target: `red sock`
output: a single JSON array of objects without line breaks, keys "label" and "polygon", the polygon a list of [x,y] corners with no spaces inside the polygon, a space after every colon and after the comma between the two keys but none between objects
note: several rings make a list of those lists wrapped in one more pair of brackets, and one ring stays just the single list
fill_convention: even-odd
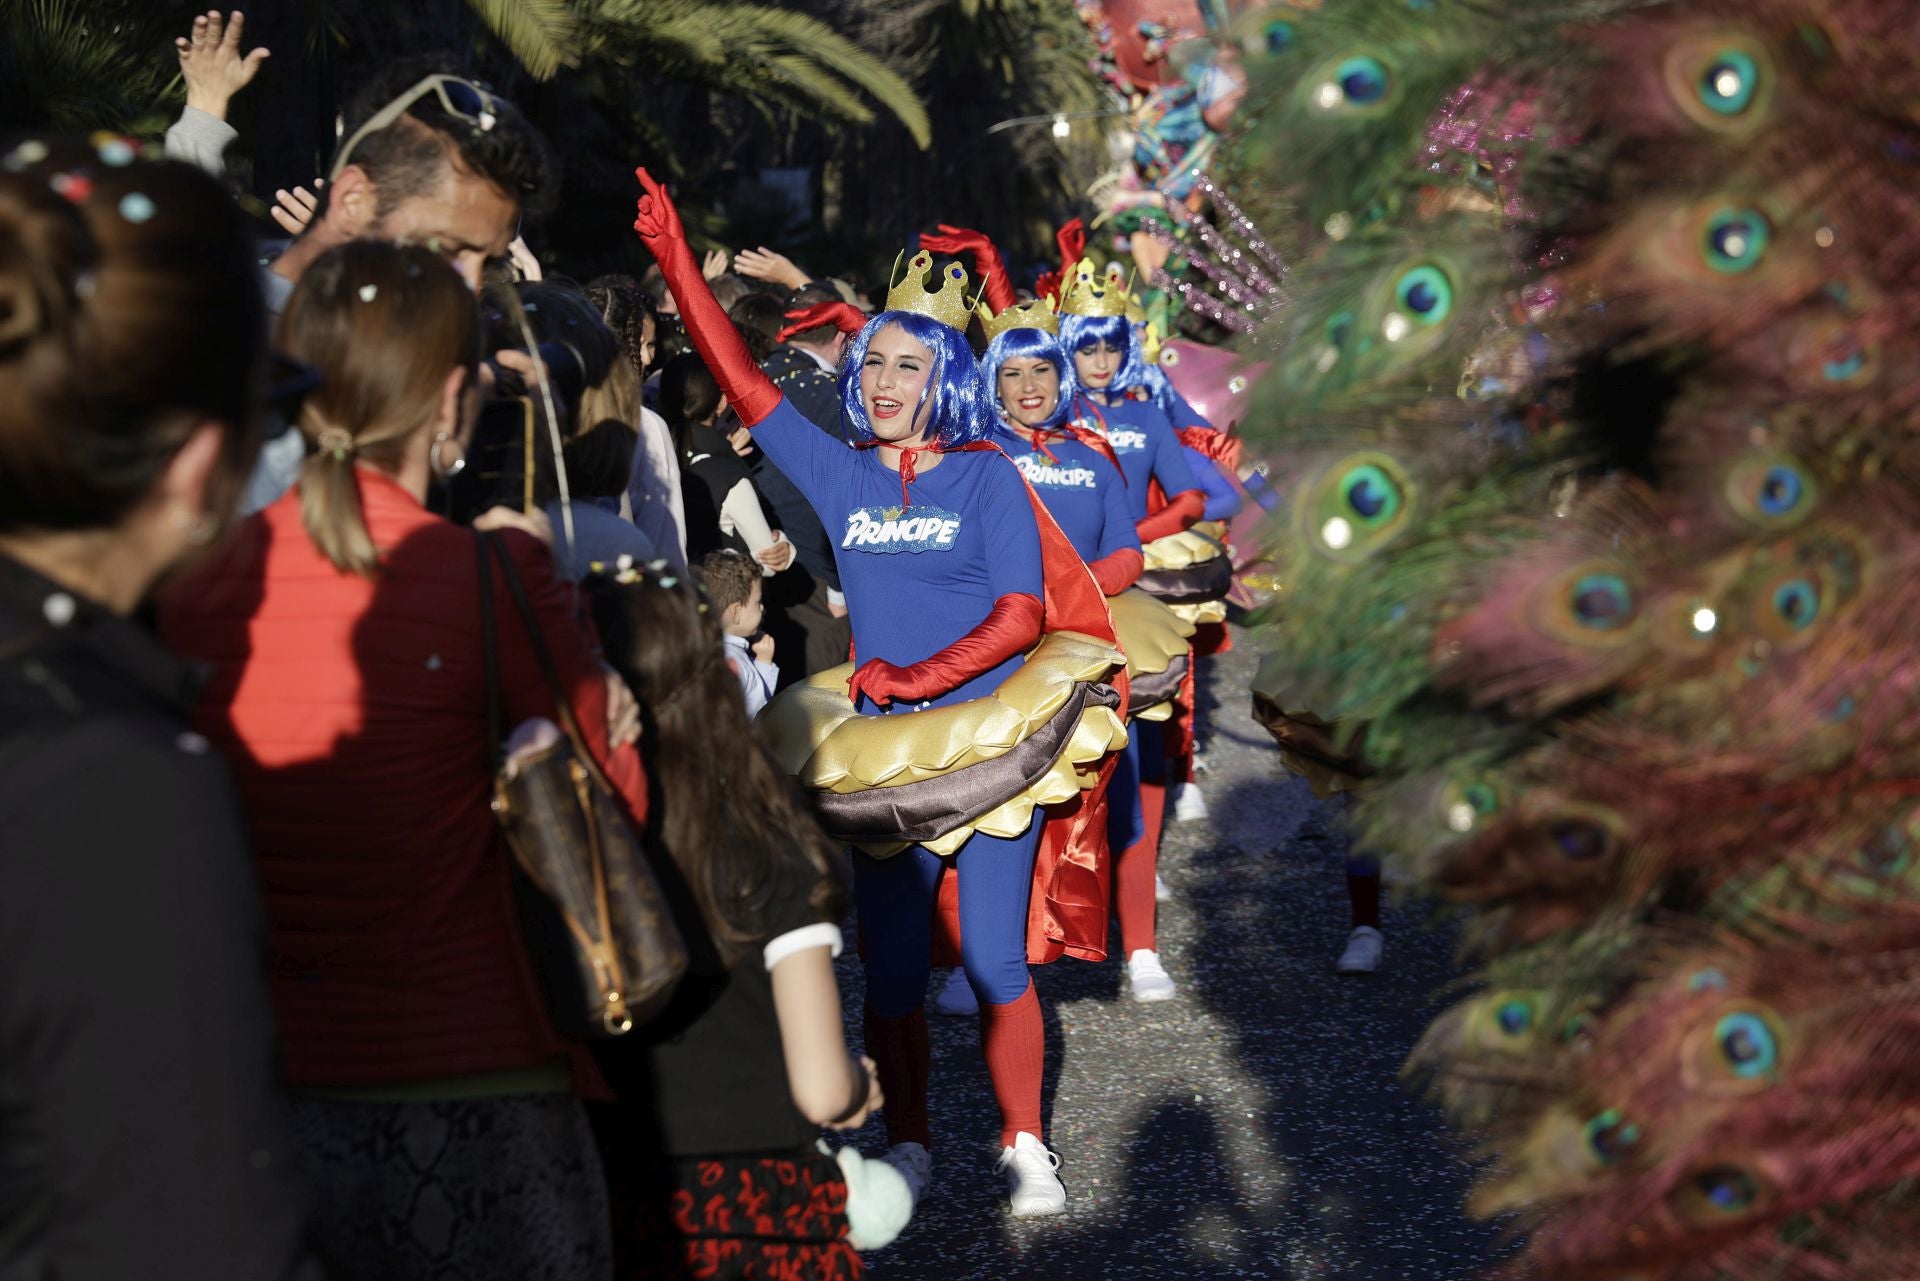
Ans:
[{"label": "red sock", "polygon": [[1017,1133],[1024,1131],[1042,1139],[1042,1091],[1044,1068],[1044,1025],[1035,988],[1030,983],[1022,996],[1010,1003],[1000,1005],[980,1004],[980,1018],[984,1056],[1003,1121],[1002,1148],[1013,1146]]},{"label": "red sock", "polygon": [[1140,840],[1121,853],[1115,862],[1114,891],[1123,947],[1127,956],[1137,950],[1157,950],[1156,919],[1156,873],[1165,812],[1166,789],[1164,783],[1144,783],[1140,783],[1140,800],[1143,819],[1143,834]]},{"label": "red sock", "polygon": [[927,1097],[930,1066],[930,1049],[925,1011],[921,1009],[907,1016],[890,1018],[868,1013],[864,1021],[866,1047],[875,1064],[884,1099],[883,1112],[889,1145],[913,1141],[931,1149],[927,1112]]},{"label": "red sock", "polygon": [[1379,906],[1381,882],[1379,875],[1361,876],[1348,873],[1347,881],[1352,912],[1352,927],[1369,926],[1378,929],[1380,924]]}]

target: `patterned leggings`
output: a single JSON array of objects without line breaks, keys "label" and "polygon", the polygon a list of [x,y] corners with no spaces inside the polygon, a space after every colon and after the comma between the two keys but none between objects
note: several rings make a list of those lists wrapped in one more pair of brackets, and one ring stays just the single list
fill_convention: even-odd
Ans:
[{"label": "patterned leggings", "polygon": [[296,1095],[288,1102],[297,1158],[316,1195],[316,1238],[332,1275],[364,1281],[602,1281],[612,1276],[608,1202],[602,1169],[583,1110],[574,1096],[556,1093],[451,1101],[392,1103],[350,1102]]}]

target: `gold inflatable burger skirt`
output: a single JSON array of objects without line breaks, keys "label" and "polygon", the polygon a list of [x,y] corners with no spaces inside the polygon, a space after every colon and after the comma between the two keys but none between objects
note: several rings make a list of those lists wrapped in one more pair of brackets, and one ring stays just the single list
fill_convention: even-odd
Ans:
[{"label": "gold inflatable burger skirt", "polygon": [[1176,701],[1190,669],[1190,642],[1197,625],[1141,590],[1131,589],[1107,600],[1120,645],[1126,654],[1130,692],[1127,720],[1166,721],[1174,714]]},{"label": "gold inflatable burger skirt", "polygon": [[1233,565],[1223,544],[1193,528],[1158,538],[1142,547],[1144,567],[1136,586],[1194,625],[1225,622],[1226,618],[1226,599],[1233,583]]},{"label": "gold inflatable burger skirt", "polygon": [[844,664],[791,686],[768,705],[758,720],[776,758],[803,786],[827,833],[882,858],[919,843],[944,856],[954,853],[976,831],[1011,838],[1030,827],[1036,807],[1062,803],[1095,786],[1101,761],[1128,742],[1117,691],[1105,682],[1124,666],[1126,656],[1113,645],[1079,632],[1050,632],[992,694],[953,705],[887,715],[860,715],[846,692],[854,664]]}]

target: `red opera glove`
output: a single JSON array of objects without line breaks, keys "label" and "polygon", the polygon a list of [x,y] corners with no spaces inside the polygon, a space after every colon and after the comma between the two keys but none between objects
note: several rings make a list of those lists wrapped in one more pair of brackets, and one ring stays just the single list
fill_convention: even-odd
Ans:
[{"label": "red opera glove", "polygon": [[1195,426],[1177,429],[1177,434],[1183,445],[1196,451],[1230,471],[1237,472],[1242,454],[1241,442],[1228,431],[1218,431],[1211,428]]},{"label": "red opera glove", "polygon": [[1136,548],[1129,547],[1119,549],[1093,562],[1089,562],[1088,566],[1104,596],[1116,596],[1134,585],[1143,571],[1144,563],[1142,552]]},{"label": "red opera glove", "polygon": [[1076,217],[1062,226],[1056,233],[1056,243],[1061,255],[1061,273],[1062,283],[1072,275],[1075,266],[1084,253],[1087,237],[1083,219]]},{"label": "red opera glove", "polygon": [[1174,494],[1162,510],[1136,523],[1136,531],[1143,544],[1189,528],[1203,516],[1206,504],[1206,493],[1198,488]]},{"label": "red opera glove", "polygon": [[863,696],[882,707],[891,702],[920,702],[946,694],[1027,650],[1040,638],[1045,613],[1040,599],[1028,594],[1012,593],[999,597],[989,615],[968,633],[931,657],[903,668],[875,658],[859,666],[847,685],[856,707]]},{"label": "red opera glove", "polygon": [[1035,292],[1038,297],[1054,299],[1057,303],[1061,295],[1062,278],[1058,272],[1048,271],[1038,275],[1035,284]]},{"label": "red opera glove", "polygon": [[681,220],[667,192],[642,167],[635,171],[643,190],[634,227],[660,265],[689,337],[743,423],[751,427],[764,420],[783,397],[770,379],[758,368],[738,330],[714,296],[686,240]]},{"label": "red opera glove", "polygon": [[1015,305],[1017,298],[1001,255],[988,236],[978,231],[939,223],[939,235],[921,235],[919,245],[933,253],[951,256],[970,255],[983,290],[985,301],[996,315]]},{"label": "red opera glove", "polygon": [[842,334],[856,334],[864,327],[869,318],[864,312],[846,302],[837,300],[817,303],[802,309],[786,312],[785,317],[792,322],[778,332],[776,342],[785,343],[796,334],[830,324]]}]

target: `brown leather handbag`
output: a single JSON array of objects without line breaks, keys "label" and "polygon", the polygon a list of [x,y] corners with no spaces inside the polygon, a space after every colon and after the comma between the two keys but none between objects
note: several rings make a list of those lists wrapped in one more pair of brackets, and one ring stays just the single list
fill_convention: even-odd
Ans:
[{"label": "brown leather handbag", "polygon": [[[632,828],[614,790],[581,735],[569,698],[509,554],[496,537],[477,534],[488,691],[488,724],[494,780],[493,810],[514,857],[521,922],[559,1028],[579,1037],[618,1037],[659,1012],[688,968],[688,955],[643,836]],[[503,761],[503,707],[493,605],[493,566],[497,564],[553,699],[564,736],[555,744],[519,761],[510,776]]]}]

